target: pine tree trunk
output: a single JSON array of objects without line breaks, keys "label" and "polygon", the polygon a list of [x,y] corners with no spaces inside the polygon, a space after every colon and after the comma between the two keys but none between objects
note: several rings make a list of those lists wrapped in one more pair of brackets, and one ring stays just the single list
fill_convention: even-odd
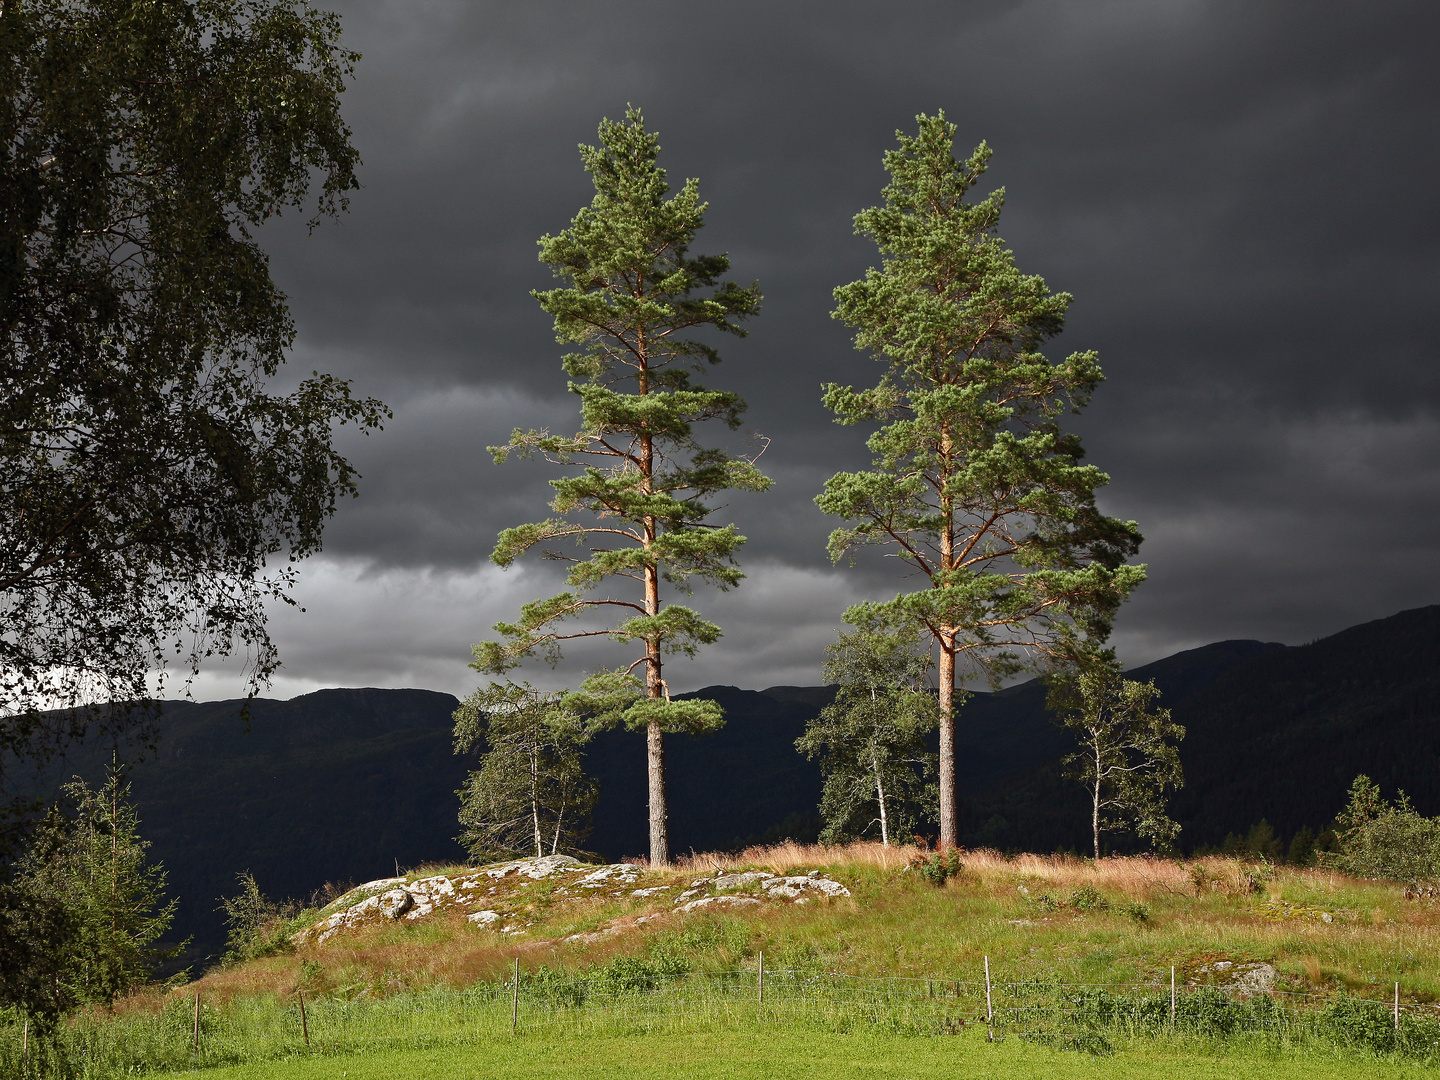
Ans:
[{"label": "pine tree trunk", "polygon": [[[664,867],[669,865],[668,816],[666,797],[663,729],[659,723],[652,721],[647,726],[647,756],[650,862],[652,867]],[[660,640],[653,637],[646,640],[646,693],[649,698],[666,697],[662,674]],[[660,569],[657,561],[651,561],[644,570],[645,612],[652,618],[660,613],[659,586]],[[642,474],[642,490],[648,494],[653,491],[654,465],[654,448],[652,435],[646,434],[640,437],[640,470]],[[641,397],[649,392],[648,350],[643,331],[637,344],[640,361],[636,390]],[[647,516],[643,522],[646,550],[651,549],[658,535],[658,525],[654,517]]]},{"label": "pine tree trunk", "polygon": [[664,746],[662,727],[658,722],[651,722],[647,728],[647,746],[649,789],[650,858],[652,867],[666,866],[669,862],[668,845],[668,815],[666,798]]},{"label": "pine tree trunk", "polygon": [[[647,725],[647,760],[650,848],[650,861],[653,868],[669,865],[668,812],[666,797],[664,744],[663,728],[660,723],[653,721]],[[666,696],[661,671],[660,645],[656,639],[647,640],[646,686],[647,696],[654,699]],[[659,614],[658,580],[659,574],[658,566],[646,567],[645,581],[647,614]]]},{"label": "pine tree trunk", "polygon": [[953,647],[953,633],[947,632],[941,639],[939,671],[939,758],[938,763],[940,831],[939,844],[941,848],[958,846],[958,811],[956,782],[954,692],[955,688],[955,655]]},{"label": "pine tree trunk", "polygon": [[[939,738],[938,771],[940,832],[939,845],[941,849],[958,846],[958,813],[955,756],[955,627],[942,626],[939,636]],[[944,520],[940,537],[940,568],[946,576],[955,568],[956,556],[953,500],[942,484],[940,502],[940,508]],[[947,481],[955,466],[951,460],[953,441],[950,430],[942,429],[941,445],[944,462],[943,471]]]}]

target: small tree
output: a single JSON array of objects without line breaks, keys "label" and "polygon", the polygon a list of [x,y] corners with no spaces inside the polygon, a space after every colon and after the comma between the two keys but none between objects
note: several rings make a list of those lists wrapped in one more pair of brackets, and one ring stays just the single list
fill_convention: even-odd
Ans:
[{"label": "small tree", "polygon": [[227,947],[221,959],[223,964],[230,965],[292,951],[294,947],[290,940],[291,928],[287,924],[301,909],[295,901],[275,902],[263,893],[252,873],[247,870],[236,875],[241,889],[236,895],[219,899],[227,927]]},{"label": "small tree", "polygon": [[1362,774],[1352,784],[1347,805],[1337,817],[1335,825],[1340,851],[1324,855],[1325,864],[1360,877],[1392,879],[1406,884],[1407,895],[1435,896],[1440,893],[1440,818],[1427,818],[1418,813],[1402,790],[1393,804],[1384,799],[1377,784]]},{"label": "small tree", "polygon": [[[713,345],[683,336],[702,327],[743,337],[739,322],[759,312],[760,291],[720,280],[729,268],[728,256],[692,256],[688,250],[707,210],[693,178],[669,199],[665,170],[658,167],[659,143],[633,107],[623,122],[601,121],[598,147],[581,146],[582,159],[597,195],[560,234],[540,239],[540,257],[566,285],[532,294],[553,318],[557,340],[582,347],[562,360],[580,404],[581,428],[573,437],[516,429],[506,446],[490,447],[498,464],[512,453],[585,466],[553,481],[555,518],[503,530],[490,558],[504,568],[538,545],[544,558],[573,563],[564,592],[523,605],[517,622],[494,624],[501,640],[476,644],[474,668],[498,675],[538,653],[554,664],[565,640],[602,638],[639,648],[632,664],[592,677],[582,689],[606,703],[596,717],[646,733],[651,862],[662,866],[670,861],[663,736],[666,731],[707,731],[723,723],[723,710],[714,701],[673,701],[661,667],[665,654],[694,655],[699,647],[720,639],[722,629],[690,608],[662,599],[662,583],[686,594],[697,578],[725,591],[743,578],[733,559],[745,539],[732,525],[709,524],[713,497],[729,489],[764,490],[771,484],[749,458],[698,445],[694,426],[710,419],[736,429],[747,406],[738,395],[699,386],[692,375],[720,361]],[[549,545],[568,540],[571,552]]]},{"label": "small tree", "polygon": [[820,757],[824,783],[820,811],[826,822],[822,840],[828,843],[877,832],[883,844],[889,845],[892,836],[907,834],[915,823],[928,793],[923,784],[924,773],[933,769],[934,755],[927,752],[923,736],[935,727],[938,714],[935,697],[929,685],[930,657],[915,634],[888,634],[862,631],[843,635],[829,649],[823,672],[827,682],[839,684],[836,699],[809,722],[796,747],[809,758]]},{"label": "small tree", "polygon": [[1184,727],[1171,721],[1169,710],[1150,708],[1160,692],[1153,684],[1124,679],[1114,661],[1108,658],[1087,665],[1070,686],[1061,687],[1060,701],[1069,706],[1062,714],[1063,723],[1077,734],[1080,748],[1062,761],[1067,775],[1082,782],[1090,797],[1094,856],[1099,859],[1101,832],[1130,829],[1158,845],[1170,845],[1181,827],[1165,814],[1165,790],[1183,787],[1183,774],[1176,745],[1185,735]]},{"label": "small tree", "polygon": [[835,291],[835,317],[856,328],[855,343],[885,365],[879,382],[867,389],[827,384],[823,401],[842,424],[882,424],[867,442],[874,456],[871,470],[833,475],[815,502],[848,524],[832,533],[828,550],[835,561],[869,546],[887,547],[921,586],[885,602],[862,604],[845,615],[854,624],[918,630],[930,637],[939,659],[939,822],[942,847],[958,840],[954,715],[965,676],[983,673],[992,683],[1029,663],[1042,667],[1064,662],[1086,644],[1105,640],[1116,608],[1144,577],[1143,567],[1124,565],[1141,541],[1135,523],[1108,518],[1096,508],[1095,492],[1109,478],[1085,463],[1079,437],[1061,430],[1061,417],[1084,406],[1103,377],[1093,351],[1052,362],[1038,350],[1062,330],[1071,296],[1050,291],[1041,277],[1023,274],[996,233],[1004,190],[970,203],[966,197],[985,171],[991,152],[983,142],[964,162],[953,157],[955,127],[941,114],[918,117],[919,132],[885,155],[884,204],[856,215],[855,231],[876,241],[883,265]]},{"label": "small tree", "polygon": [[456,753],[464,753],[483,743],[488,748],[480,757],[481,764],[460,791],[462,835],[457,839],[475,858],[509,855],[577,854],[590,831],[590,819],[597,796],[597,786],[583,771],[581,749],[591,733],[575,712],[565,707],[565,695],[548,693],[525,684],[493,683],[468,697],[454,713]]},{"label": "small tree", "polygon": [[130,786],[119,766],[112,765],[101,788],[94,792],[79,778],[61,789],[75,816],[52,815],[45,828],[57,834],[59,843],[36,843],[21,866],[30,891],[58,896],[68,911],[72,932],[61,944],[55,990],[68,1003],[102,1002],[107,1003],[147,980],[160,962],[178,953],[180,946],[161,948],[157,944],[171,926],[177,901],[163,901],[166,876],[163,866],[147,862],[148,842],[139,837],[138,816],[130,800]]}]

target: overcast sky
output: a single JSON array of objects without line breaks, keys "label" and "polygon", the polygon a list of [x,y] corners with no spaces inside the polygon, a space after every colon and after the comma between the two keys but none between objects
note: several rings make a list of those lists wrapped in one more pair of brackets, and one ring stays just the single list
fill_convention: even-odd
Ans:
[{"label": "overcast sky", "polygon": [[[743,587],[726,596],[697,592],[694,605],[726,628],[722,642],[666,669],[671,686],[812,684],[847,603],[892,595],[905,584],[892,570],[833,568],[823,552],[831,522],[810,501],[830,472],[864,464],[863,431],[836,426],[817,400],[822,381],[871,383],[879,370],[830,316],[832,291],[878,261],[872,244],[852,235],[852,215],[879,200],[882,155],[919,112],[942,108],[958,125],[958,153],[986,139],[995,150],[986,184],[1007,189],[1000,230],[1022,269],[1075,296],[1067,328],[1047,354],[1097,349],[1108,380],[1077,424],[1093,462],[1112,476],[1101,506],[1141,525],[1150,578],[1119,615],[1114,642],[1129,665],[1227,637],[1301,643],[1409,607],[1440,602],[1440,370],[1436,364],[1440,239],[1435,180],[1440,149],[1440,16],[1433,3],[1200,2],[662,3],[331,0],[361,61],[343,107],[365,166],[347,218],[307,236],[289,221],[262,234],[299,326],[294,368],[330,370],[395,410],[384,433],[341,441],[363,474],[360,496],[339,511],[296,592],[306,612],[278,611],[271,624],[286,664],[271,693],[282,698],[326,686],[413,686],[468,693],[470,644],[552,586],[541,563],[500,571],[486,561],[498,529],[546,516],[546,467],[492,463],[485,450],[516,427],[576,425],[549,320],[527,293],[553,280],[536,258],[536,239],[563,228],[593,193],[575,147],[631,103],[643,108],[673,185],[696,176],[711,207],[694,251],[730,253],[734,279],[759,282],[766,300],[745,341],[727,341],[709,383],[749,399],[749,427],[773,440],[762,461],[777,483],[768,495],[732,499],[722,515],[748,536]],[[558,672],[526,671],[537,681],[574,683],[602,657],[579,645]],[[202,678],[197,697],[231,696],[239,678],[219,668]]]}]

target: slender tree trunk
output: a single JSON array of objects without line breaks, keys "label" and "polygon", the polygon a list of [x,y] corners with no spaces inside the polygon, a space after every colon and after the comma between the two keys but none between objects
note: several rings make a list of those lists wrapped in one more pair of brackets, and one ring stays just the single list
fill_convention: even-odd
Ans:
[{"label": "slender tree trunk", "polygon": [[1095,764],[1095,776],[1092,794],[1092,826],[1094,857],[1098,861],[1100,857],[1100,836],[1099,809],[1101,798],[1101,765],[1100,756],[1097,750]]},{"label": "slender tree trunk", "polygon": [[958,846],[958,809],[956,784],[954,700],[955,694],[955,658],[953,630],[946,629],[940,640],[939,687],[939,758],[938,762],[940,833],[939,844],[941,848]]},{"label": "slender tree trunk", "polygon": [[878,754],[872,751],[872,760],[875,772],[875,778],[877,793],[877,799],[879,807],[879,817],[882,835],[882,846],[888,846],[888,824],[885,792],[884,791]]},{"label": "slender tree trunk", "polygon": [[665,752],[662,728],[658,722],[651,722],[647,728],[647,740],[649,791],[650,835],[650,860],[653,867],[667,866],[669,862],[668,843],[668,817],[665,780]]},{"label": "slender tree trunk", "polygon": [[543,838],[541,828],[538,795],[539,776],[538,759],[536,753],[532,751],[530,756],[532,780],[531,785],[532,825],[535,845],[536,857],[543,857]]},{"label": "slender tree trunk", "polygon": [[[668,814],[666,795],[664,741],[663,728],[659,722],[651,721],[647,727],[647,760],[650,846],[651,866],[660,867],[669,865]],[[646,686],[647,696],[653,698],[665,696],[661,669],[660,642],[654,638],[647,640]],[[653,565],[645,568],[646,612],[652,616],[659,613],[658,581],[659,568]],[[647,532],[653,532],[653,525],[647,524]]]}]

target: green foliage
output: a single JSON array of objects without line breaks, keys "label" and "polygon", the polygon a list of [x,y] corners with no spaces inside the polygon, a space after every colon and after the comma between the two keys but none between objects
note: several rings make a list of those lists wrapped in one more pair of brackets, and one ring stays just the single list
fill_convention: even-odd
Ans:
[{"label": "green foliage", "polygon": [[943,886],[951,878],[958,878],[964,875],[964,866],[959,849],[950,848],[939,852],[916,855],[907,865],[907,869],[913,870],[926,880],[937,886]]},{"label": "green foliage", "polygon": [[1157,845],[1170,846],[1180,829],[1165,813],[1165,790],[1182,787],[1184,780],[1176,743],[1185,736],[1185,728],[1173,722],[1167,709],[1151,709],[1160,691],[1152,684],[1123,679],[1113,657],[1103,656],[1083,666],[1070,682],[1056,686],[1055,700],[1067,708],[1061,713],[1062,723],[1076,733],[1080,748],[1062,761],[1066,774],[1082,783],[1090,797],[1094,856],[1099,859],[1101,832],[1129,828]]},{"label": "green foliage", "polygon": [[71,814],[53,813],[44,827],[51,835],[32,845],[19,866],[22,880],[30,895],[54,896],[63,904],[71,931],[49,942],[56,964],[51,991],[61,1012],[92,1001],[107,1004],[149,979],[157,964],[179,953],[180,947],[161,948],[157,944],[169,929],[177,903],[163,900],[166,877],[163,867],[147,863],[148,842],[140,838],[138,818],[130,799],[130,786],[119,766],[112,766],[101,789],[93,791],[79,778],[61,789]]},{"label": "green foliage", "polygon": [[1403,1058],[1433,1060],[1440,1052],[1440,1018],[1403,1011],[1397,1026],[1392,1010],[1383,1003],[1348,996],[1344,996],[1324,1006],[1319,1019],[1321,1030],[1338,1043],[1380,1055],[1392,1055]]},{"label": "green foliage", "polygon": [[938,711],[928,681],[930,658],[913,631],[893,634],[858,632],[844,635],[828,649],[823,678],[839,687],[835,700],[810,721],[795,747],[809,758],[820,757],[824,782],[820,810],[827,824],[820,838],[827,843],[875,835],[888,845],[893,837],[910,835],[930,799],[922,779],[933,766],[933,756],[925,748],[924,735],[936,726]]},{"label": "green foliage", "polygon": [[1416,811],[1402,791],[1393,804],[1384,800],[1377,785],[1362,773],[1352,784],[1349,803],[1336,818],[1339,852],[1325,854],[1325,863],[1357,876],[1401,881],[1413,894],[1434,895],[1440,888],[1440,818],[1425,818]]},{"label": "green foliage", "polygon": [[[66,963],[68,946],[78,934],[74,911],[63,896],[36,886],[34,880],[20,875],[13,863],[0,878],[0,995],[17,1016],[23,1013],[43,1029],[49,1029],[76,1003],[61,991],[60,977]],[[27,860],[47,860],[56,853],[64,834],[59,830],[42,828],[27,852]]]},{"label": "green foliage", "polygon": [[[581,158],[597,192],[565,231],[540,239],[540,258],[565,285],[532,294],[553,319],[557,341],[581,347],[562,358],[570,389],[580,400],[581,428],[573,437],[516,429],[507,445],[490,448],[498,464],[514,453],[580,468],[552,481],[554,518],[508,529],[500,534],[491,559],[502,567],[538,546],[543,557],[571,564],[565,592],[524,605],[516,622],[494,624],[500,639],[474,646],[474,668],[498,674],[537,654],[554,664],[565,640],[603,638],[639,647],[642,656],[624,670],[603,673],[581,689],[612,700],[606,718],[651,732],[651,791],[663,790],[661,732],[713,728],[722,719],[715,708],[672,701],[661,668],[664,654],[690,655],[721,637],[721,629],[686,606],[661,601],[661,583],[687,594],[696,579],[727,591],[743,578],[733,558],[745,539],[730,525],[710,525],[714,497],[728,490],[764,491],[772,482],[756,469],[755,458],[699,445],[694,428],[709,420],[737,429],[746,405],[735,393],[704,388],[694,377],[720,359],[714,346],[686,334],[704,328],[743,337],[742,321],[759,312],[760,290],[721,280],[730,267],[727,256],[692,256],[688,251],[706,211],[693,178],[670,197],[657,136],[645,129],[640,111],[630,107],[623,122],[601,121],[598,147],[581,146]],[[651,805],[651,860],[669,861],[664,806]],[[618,578],[636,583],[638,596],[600,591]],[[572,619],[611,615],[610,625],[571,627]],[[630,673],[643,666],[643,694]],[[570,555],[560,540],[589,551]]]},{"label": "green foliage", "polygon": [[1068,900],[1068,906],[1073,910],[1079,913],[1085,913],[1108,910],[1110,906],[1109,901],[1093,887],[1088,885],[1079,887],[1073,890]]},{"label": "green foliage", "polygon": [[1120,912],[1137,924],[1148,924],[1151,919],[1151,910],[1148,904],[1137,901],[1123,901],[1117,907]]},{"label": "green foliage", "polygon": [[[28,773],[96,729],[115,735],[135,729],[145,711],[85,703],[136,700],[155,694],[171,665],[193,676],[208,657],[244,651],[251,690],[265,683],[280,661],[266,630],[266,604],[288,598],[294,574],[284,563],[316,552],[339,497],[355,492],[357,473],[333,445],[335,425],[377,428],[386,412],[378,401],[353,397],[348,383],[317,373],[286,394],[266,392],[294,340],[294,325],[252,229],[287,208],[330,217],[343,210],[359,159],[337,105],[357,55],[339,47],[339,20],[295,0],[205,0],[201,3],[27,0],[0,6],[0,788],[0,866],[17,857],[25,836],[15,821],[36,811],[34,802],[10,798]],[[0,887],[0,999],[52,1017],[77,996],[116,993],[142,964],[137,954],[119,960],[121,929],[101,942],[93,902],[80,914],[13,878]],[[103,949],[83,976],[74,973],[81,942]],[[33,868],[64,851],[63,844],[27,856]],[[143,954],[145,930],[124,930]]]},{"label": "green foliage", "polygon": [[1263,819],[1251,826],[1243,837],[1232,834],[1227,835],[1220,848],[1224,854],[1251,859],[1259,859],[1271,863],[1280,863],[1283,850],[1283,846],[1267,819]]},{"label": "green foliage", "polygon": [[241,890],[234,896],[221,899],[221,909],[224,913],[228,929],[227,946],[221,963],[232,965],[259,958],[292,952],[294,947],[289,938],[298,927],[291,925],[297,913],[295,904],[275,903],[261,891],[253,875],[246,871],[237,875]]},{"label": "green foliage", "polygon": [[1292,838],[1286,859],[1287,863],[1294,866],[1305,867],[1314,865],[1317,855],[1317,837],[1314,831],[1307,827],[1301,827]]},{"label": "green foliage", "polygon": [[591,732],[583,718],[567,705],[567,695],[543,692],[526,684],[492,683],[468,697],[455,712],[455,752],[463,753],[483,744],[480,768],[472,773],[460,791],[462,835],[457,840],[478,860],[559,853],[577,854],[590,831],[590,820],[599,789],[584,771],[580,753]]},{"label": "green foliage", "polygon": [[287,208],[303,209],[318,177],[315,219],[344,210],[358,160],[337,103],[357,56],[338,47],[339,21],[296,0],[209,0],[202,4],[28,0],[0,12],[0,381],[0,729],[5,749],[26,761],[54,741],[29,713],[48,704],[146,697],[150,675],[176,663],[193,673],[204,658],[244,644],[254,685],[262,684],[279,662],[265,629],[265,602],[288,596],[291,573],[262,577],[268,559],[313,554],[339,496],[354,493],[357,473],[332,444],[335,424],[380,425],[381,403],[353,398],[347,383],[319,373],[285,396],[264,391],[293,342],[294,326],[251,229]]},{"label": "green foliage", "polygon": [[866,547],[889,548],[925,586],[889,601],[860,603],[845,615],[854,625],[914,629],[930,635],[940,650],[941,764],[941,843],[954,843],[953,743],[948,737],[958,654],[995,680],[1021,669],[1023,652],[1051,658],[1070,654],[1078,640],[1103,640],[1116,609],[1145,572],[1124,562],[1141,543],[1135,524],[1106,517],[1095,508],[1095,491],[1109,479],[1093,466],[1083,465],[1080,441],[1060,428],[1060,416],[1085,406],[1102,376],[1094,353],[1076,353],[1059,363],[1049,361],[1038,348],[1062,330],[1070,295],[1050,293],[1041,277],[1023,275],[995,232],[1003,201],[1003,190],[971,203],[965,199],[985,171],[991,152],[983,142],[965,162],[953,157],[954,126],[942,114],[918,116],[918,134],[897,133],[900,148],[886,153],[885,203],[856,215],[855,231],[876,241],[884,262],[862,279],[837,289],[835,317],[856,329],[855,344],[885,364],[879,383],[867,390],[827,383],[823,400],[842,424],[882,424],[867,442],[874,459],[869,471],[836,473],[815,502],[849,524],[833,532],[828,548],[835,561]]}]

